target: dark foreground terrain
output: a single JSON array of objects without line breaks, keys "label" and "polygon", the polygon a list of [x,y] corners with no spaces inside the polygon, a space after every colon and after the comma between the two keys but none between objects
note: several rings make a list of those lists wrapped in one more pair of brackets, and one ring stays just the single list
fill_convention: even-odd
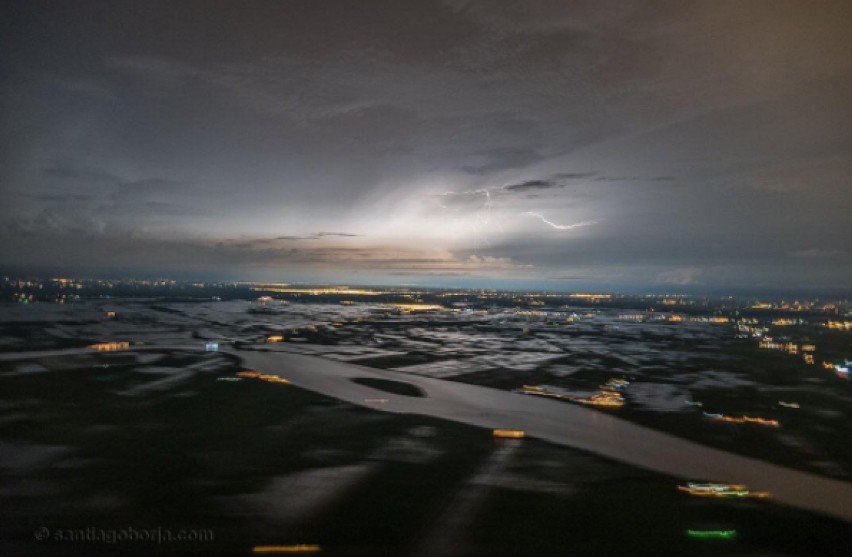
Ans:
[{"label": "dark foreground terrain", "polygon": [[[847,555],[849,525],[757,500],[710,500],[691,497],[676,490],[677,480],[535,440],[494,440],[490,431],[412,415],[395,415],[352,406],[286,385],[235,375],[242,367],[232,356],[156,349],[142,354],[96,354],[0,364],[0,500],[0,541],[3,555],[62,555],[249,554],[259,546],[328,555],[705,555],[780,554]],[[722,537],[694,537],[701,532],[722,532]],[[188,541],[163,540],[163,530],[173,537],[184,536]],[[177,381],[174,369],[185,370]]]}]

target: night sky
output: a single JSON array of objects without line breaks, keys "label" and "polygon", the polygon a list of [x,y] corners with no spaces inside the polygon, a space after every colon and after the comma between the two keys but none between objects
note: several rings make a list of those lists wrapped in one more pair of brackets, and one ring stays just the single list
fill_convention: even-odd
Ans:
[{"label": "night sky", "polygon": [[852,253],[852,1],[579,2],[424,1],[110,2],[3,2],[0,14],[0,200],[0,268],[68,273],[351,283],[535,287],[555,290],[850,289]]}]

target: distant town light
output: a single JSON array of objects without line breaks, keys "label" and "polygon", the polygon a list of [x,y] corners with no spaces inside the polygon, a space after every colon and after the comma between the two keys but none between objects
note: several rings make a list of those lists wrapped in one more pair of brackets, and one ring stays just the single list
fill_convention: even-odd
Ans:
[{"label": "distant town light", "polygon": [[252,553],[259,554],[292,553],[317,553],[321,551],[320,546],[315,544],[297,544],[295,545],[279,545],[257,546],[253,547]]},{"label": "distant town light", "polygon": [[780,423],[774,419],[766,419],[758,417],[743,416],[739,417],[728,416],[720,414],[704,412],[704,417],[713,421],[742,424],[747,423],[773,427],[779,427]]},{"label": "distant town light", "polygon": [[690,482],[685,486],[677,486],[678,490],[696,496],[705,497],[728,498],[765,498],[769,496],[769,492],[762,492],[750,491],[745,485],[739,484],[729,484],[709,483],[703,484]]},{"label": "distant town light", "polygon": [[89,350],[90,349],[103,352],[109,352],[113,351],[129,349],[131,343],[127,341],[116,341],[112,342],[97,343],[88,346]]},{"label": "distant town light", "polygon": [[495,429],[493,431],[493,436],[496,438],[502,438],[519,439],[525,437],[525,432],[521,430]]}]

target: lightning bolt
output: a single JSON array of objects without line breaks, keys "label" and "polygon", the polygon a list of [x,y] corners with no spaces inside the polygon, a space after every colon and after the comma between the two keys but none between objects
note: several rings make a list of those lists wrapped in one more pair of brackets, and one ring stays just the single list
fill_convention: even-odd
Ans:
[{"label": "lightning bolt", "polygon": [[597,220],[585,221],[573,224],[563,225],[557,224],[549,220],[541,214],[534,212],[525,212],[523,214],[535,217],[539,219],[546,224],[555,229],[560,230],[570,230],[576,228],[593,225],[597,223]]},{"label": "lightning bolt", "polygon": [[485,188],[470,190],[455,192],[445,192],[439,195],[442,201],[440,204],[442,208],[447,209],[447,205],[442,200],[448,197],[469,196],[482,196],[483,202],[475,211],[467,225],[473,231],[474,250],[478,249],[481,244],[489,245],[488,239],[485,234],[487,228],[492,224],[497,224],[499,229],[499,223],[492,223],[492,197],[489,189]]}]

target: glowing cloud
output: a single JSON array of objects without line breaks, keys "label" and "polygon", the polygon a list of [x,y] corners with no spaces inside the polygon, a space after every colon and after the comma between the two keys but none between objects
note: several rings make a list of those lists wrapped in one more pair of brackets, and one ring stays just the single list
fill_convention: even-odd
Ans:
[{"label": "glowing cloud", "polygon": [[471,190],[457,192],[446,192],[439,195],[441,200],[440,205],[442,209],[450,209],[452,204],[462,204],[475,200],[473,211],[473,216],[468,220],[467,225],[473,232],[474,238],[474,248],[478,247],[480,243],[488,245],[488,238],[485,236],[487,228],[492,224],[492,209],[493,205],[490,191],[486,188]]}]

